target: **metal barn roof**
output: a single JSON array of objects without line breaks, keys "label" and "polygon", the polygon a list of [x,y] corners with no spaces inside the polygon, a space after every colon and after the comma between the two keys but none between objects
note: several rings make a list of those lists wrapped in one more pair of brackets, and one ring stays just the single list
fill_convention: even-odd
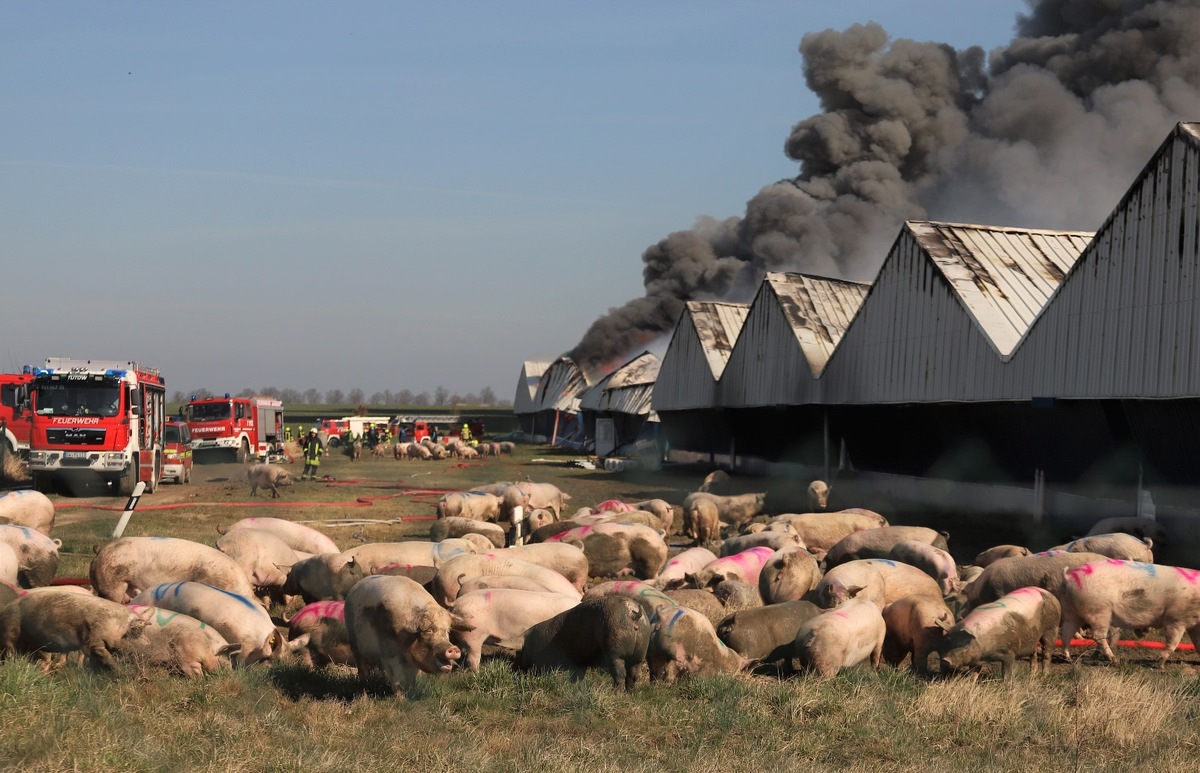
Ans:
[{"label": "metal barn roof", "polygon": [[822,373],[871,287],[863,283],[790,273],[768,273],[764,279],[744,322],[743,328],[716,389],[716,403],[727,407],[766,406],[820,402],[818,377]]},{"label": "metal barn roof", "polygon": [[979,225],[910,221],[904,224],[950,285],[967,311],[1002,357],[1009,356],[1092,238],[1091,232],[1035,230]]},{"label": "metal barn roof", "polygon": [[564,356],[551,363],[543,374],[533,401],[536,411],[544,411],[555,410],[575,413],[579,412],[579,397],[588,385],[583,372],[573,360]]},{"label": "metal barn roof", "polygon": [[688,301],[677,322],[662,361],[653,398],[655,409],[672,410],[694,408],[707,408],[713,404],[717,380],[724,371],[749,309],[748,305],[723,302]]},{"label": "metal barn roof", "polygon": [[600,381],[581,396],[580,405],[581,410],[643,415],[651,413],[651,401],[661,364],[660,358],[649,352],[644,352],[623,365]]},{"label": "metal barn roof", "polygon": [[542,361],[525,361],[519,375],[513,405],[513,411],[517,414],[524,414],[536,412],[537,408],[533,400],[536,394],[540,380],[550,363]]}]

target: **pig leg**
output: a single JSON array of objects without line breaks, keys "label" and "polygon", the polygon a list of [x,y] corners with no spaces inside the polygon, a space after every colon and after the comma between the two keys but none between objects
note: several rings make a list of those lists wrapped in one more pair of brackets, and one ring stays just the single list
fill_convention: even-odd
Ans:
[{"label": "pig leg", "polygon": [[[607,665],[607,669],[612,679],[613,690],[619,690],[628,682],[629,676],[626,664],[623,659],[615,656],[610,656]],[[627,691],[630,688],[626,687]]]},{"label": "pig leg", "polygon": [[1163,668],[1180,643],[1185,632],[1185,625],[1178,623],[1174,623],[1164,628],[1164,638],[1166,645],[1158,667]]},{"label": "pig leg", "polygon": [[1059,636],[1062,642],[1062,650],[1065,661],[1069,663],[1072,662],[1072,657],[1070,643],[1078,632],[1079,628],[1079,621],[1064,615],[1062,620],[1060,632]]},{"label": "pig leg", "polygon": [[116,662],[103,640],[97,639],[92,639],[84,643],[83,649],[87,656],[90,665],[103,668],[105,670],[112,671],[116,670]]},{"label": "pig leg", "polygon": [[479,671],[481,663],[482,647],[488,637],[488,633],[476,623],[474,629],[468,632],[454,631],[454,641],[459,645],[463,653],[463,658],[471,672],[475,673]]}]

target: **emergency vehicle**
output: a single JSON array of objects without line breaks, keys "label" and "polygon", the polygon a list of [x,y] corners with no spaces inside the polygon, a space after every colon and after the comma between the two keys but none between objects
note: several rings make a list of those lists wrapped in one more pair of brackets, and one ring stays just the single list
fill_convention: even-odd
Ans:
[{"label": "emergency vehicle", "polygon": [[342,443],[342,435],[349,429],[356,437],[361,438],[366,430],[373,426],[378,430],[388,429],[389,417],[383,416],[352,416],[339,419],[331,419],[321,420],[318,424],[318,431],[326,432],[330,447],[336,448]]},{"label": "emergency vehicle", "polygon": [[435,428],[439,437],[460,437],[462,424],[467,424],[473,438],[477,439],[483,436],[484,428],[483,422],[475,419],[470,419],[448,414],[433,414],[431,415],[397,415],[390,420],[389,425],[395,437],[400,437],[400,430],[404,431],[406,440],[418,442],[431,435]]},{"label": "emergency vehicle", "polygon": [[48,490],[57,479],[86,474],[100,476],[118,495],[129,496],[138,480],[145,482],[147,492],[155,491],[161,476],[166,384],[158,370],[132,362],[47,358],[44,368],[34,370],[30,385],[32,416],[29,467],[35,489]]},{"label": "emergency vehicle", "polygon": [[8,444],[8,453],[17,453],[23,458],[28,455],[30,435],[32,426],[29,399],[29,385],[33,378],[32,369],[26,366],[20,374],[0,374],[0,422],[3,426],[3,435]]},{"label": "emergency vehicle", "polygon": [[200,459],[214,452],[232,454],[238,462],[259,461],[281,461],[283,454],[283,405],[280,400],[268,397],[232,397],[227,393],[222,397],[192,398],[185,408],[185,418],[192,437],[192,448],[195,458]]}]

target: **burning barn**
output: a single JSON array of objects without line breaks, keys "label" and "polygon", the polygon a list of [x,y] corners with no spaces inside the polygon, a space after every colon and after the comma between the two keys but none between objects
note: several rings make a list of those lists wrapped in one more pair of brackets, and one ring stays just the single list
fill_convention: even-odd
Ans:
[{"label": "burning barn", "polygon": [[586,436],[594,441],[594,452],[601,457],[614,453],[624,453],[627,447],[639,440],[654,441],[657,436],[658,415],[652,410],[651,403],[661,363],[657,356],[646,351],[619,367],[581,395],[580,404]]}]

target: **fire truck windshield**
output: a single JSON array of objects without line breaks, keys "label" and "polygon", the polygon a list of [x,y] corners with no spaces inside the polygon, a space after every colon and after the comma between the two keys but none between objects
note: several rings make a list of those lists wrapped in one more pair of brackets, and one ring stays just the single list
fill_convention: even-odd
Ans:
[{"label": "fire truck windshield", "polygon": [[38,415],[54,415],[71,416],[94,415],[112,417],[118,414],[120,399],[120,387],[116,385],[88,383],[61,383],[50,382],[37,384],[35,397]]},{"label": "fire truck windshield", "polygon": [[228,402],[213,402],[211,403],[200,403],[190,404],[188,408],[189,421],[213,421],[227,419],[231,418],[231,404]]}]

